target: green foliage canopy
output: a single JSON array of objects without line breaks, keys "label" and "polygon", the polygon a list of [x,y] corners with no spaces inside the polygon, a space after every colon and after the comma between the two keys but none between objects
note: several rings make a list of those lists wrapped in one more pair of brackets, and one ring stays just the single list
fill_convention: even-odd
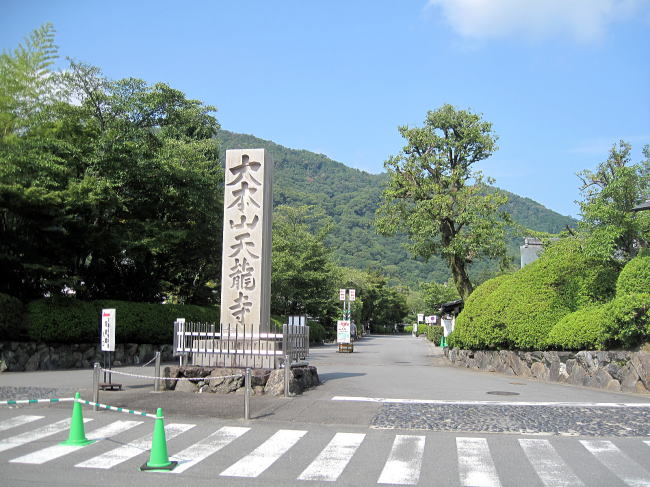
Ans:
[{"label": "green foliage canopy", "polygon": [[273,226],[271,305],[272,313],[285,316],[289,315],[306,314],[320,320],[324,323],[331,323],[337,312],[336,290],[338,289],[339,271],[332,259],[331,252],[324,242],[324,237],[328,229],[323,227],[318,234],[312,234],[306,222],[310,210],[307,206],[297,207],[282,206],[276,209]]},{"label": "green foliage canopy", "polygon": [[631,145],[622,140],[611,148],[608,159],[599,165],[595,172],[588,170],[581,171],[578,175],[582,182],[581,190],[585,199],[580,203],[582,218],[580,229],[588,235],[586,251],[601,259],[616,259],[624,262],[635,256],[639,248],[650,245],[650,212],[640,212],[636,214],[630,210],[650,196],[650,146],[644,146],[645,160],[637,164],[631,164]]},{"label": "green foliage canopy", "polygon": [[0,92],[2,96],[0,158],[0,290],[25,300],[72,288],[81,299],[116,298],[143,301],[213,302],[213,282],[220,266],[222,171],[218,164],[218,148],[213,137],[219,127],[211,108],[162,83],[150,85],[139,79],[107,80],[96,67],[74,62],[63,73],[47,71],[55,52],[51,27],[44,26],[12,54],[4,53],[0,61]]}]

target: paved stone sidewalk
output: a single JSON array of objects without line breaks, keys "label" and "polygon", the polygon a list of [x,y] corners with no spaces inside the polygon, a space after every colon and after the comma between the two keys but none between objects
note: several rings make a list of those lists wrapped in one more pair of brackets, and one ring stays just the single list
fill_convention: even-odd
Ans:
[{"label": "paved stone sidewalk", "polygon": [[650,408],[573,407],[563,406],[466,405],[398,404],[384,404],[371,422],[371,427],[379,429],[407,429],[454,432],[541,434],[573,436],[604,436],[621,437],[650,436]]}]

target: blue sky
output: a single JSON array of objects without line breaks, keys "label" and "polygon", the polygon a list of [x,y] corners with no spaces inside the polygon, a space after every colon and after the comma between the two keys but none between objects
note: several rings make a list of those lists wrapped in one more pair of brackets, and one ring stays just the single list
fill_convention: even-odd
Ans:
[{"label": "blue sky", "polygon": [[641,146],[650,143],[650,0],[349,0],[183,1],[3,0],[0,21],[0,49],[11,50],[32,30],[47,21],[54,22],[61,58],[70,57],[96,65],[110,78],[135,77],[151,82],[161,81],[218,108],[217,117],[224,129],[251,134],[291,147],[319,152],[352,167],[375,173],[383,171],[383,161],[403,147],[397,125],[420,125],[429,111],[447,103],[483,114],[499,136],[499,152],[480,165],[484,173],[497,179],[496,185],[535,200],[558,212],[578,216],[579,182],[575,173],[604,161],[612,144],[622,138],[633,144],[635,162],[641,158]]}]

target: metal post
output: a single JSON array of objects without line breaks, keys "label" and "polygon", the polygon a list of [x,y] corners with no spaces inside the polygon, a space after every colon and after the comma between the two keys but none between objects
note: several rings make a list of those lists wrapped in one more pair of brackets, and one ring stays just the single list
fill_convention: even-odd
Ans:
[{"label": "metal post", "polygon": [[160,392],[160,381],[159,376],[160,378],[161,359],[161,355],[160,351],[156,351],[155,354],[155,370],[154,375],[155,373],[154,386],[154,392]]},{"label": "metal post", "polygon": [[284,380],[284,397],[289,397],[290,395],[289,387],[290,377],[290,370],[291,366],[290,361],[290,357],[287,353],[285,356],[284,369],[285,367],[284,373],[285,371]]},{"label": "metal post", "polygon": [[95,361],[93,369],[93,401],[95,404],[92,409],[95,411],[99,410],[96,404],[99,402],[99,390],[100,368],[100,364]]},{"label": "metal post", "polygon": [[245,421],[250,419],[250,406],[251,384],[251,368],[246,368],[245,375],[245,402],[244,406],[245,406],[244,417]]}]

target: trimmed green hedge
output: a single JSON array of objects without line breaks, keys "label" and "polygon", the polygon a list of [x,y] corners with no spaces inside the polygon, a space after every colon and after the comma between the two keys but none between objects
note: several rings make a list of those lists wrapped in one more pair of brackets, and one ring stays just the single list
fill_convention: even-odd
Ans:
[{"label": "trimmed green hedge", "polygon": [[430,325],[421,323],[417,325],[417,329],[416,334],[417,336],[428,333],[427,332],[427,328],[428,330],[429,326]]},{"label": "trimmed green hedge", "polygon": [[501,275],[485,282],[474,290],[465,302],[463,311],[457,318],[454,331],[449,337],[449,346],[454,347],[475,349],[484,348],[496,348],[506,343],[505,323],[500,318],[500,313],[494,309],[495,304],[491,295],[496,292],[503,283],[511,279],[511,275]]},{"label": "trimmed green hedge", "polygon": [[635,347],[645,341],[650,341],[650,293],[631,293],[616,297],[612,302],[607,305],[607,331],[611,338],[626,348],[630,348]]},{"label": "trimmed green hedge", "polygon": [[514,273],[493,279],[478,287],[466,302],[463,312],[458,317],[455,329],[450,338],[450,346],[473,349],[497,349],[501,348],[524,349],[546,349],[548,333],[562,318],[583,306],[608,301],[614,294],[617,272],[615,264],[590,259],[584,252],[580,241],[576,238],[566,238],[550,246],[539,259]]},{"label": "trimmed green hedge", "polygon": [[607,329],[609,316],[609,304],[587,306],[565,316],[551,329],[547,341],[550,346],[563,349],[572,350],[599,350],[606,349],[611,342],[611,336]]},{"label": "trimmed green hedge", "polygon": [[616,285],[616,294],[618,295],[639,293],[650,292],[650,256],[639,256],[629,261],[622,270],[619,275]]},{"label": "trimmed green hedge", "polygon": [[156,304],[106,300],[86,302],[71,298],[45,298],[28,304],[28,332],[31,340],[58,343],[91,343],[99,341],[99,316],[102,309],[109,308],[116,308],[116,343],[127,343],[171,344],[173,336],[173,323],[177,317],[183,317],[189,322],[218,322],[219,312],[216,308],[211,308],[188,305]]},{"label": "trimmed green hedge", "polygon": [[26,331],[24,321],[25,308],[21,301],[13,297],[6,294],[0,293],[0,335],[3,340],[18,340],[23,338]]},{"label": "trimmed green hedge", "polygon": [[428,327],[426,335],[429,340],[433,342],[437,346],[438,346],[444,333],[443,332],[443,327],[434,325]]}]

